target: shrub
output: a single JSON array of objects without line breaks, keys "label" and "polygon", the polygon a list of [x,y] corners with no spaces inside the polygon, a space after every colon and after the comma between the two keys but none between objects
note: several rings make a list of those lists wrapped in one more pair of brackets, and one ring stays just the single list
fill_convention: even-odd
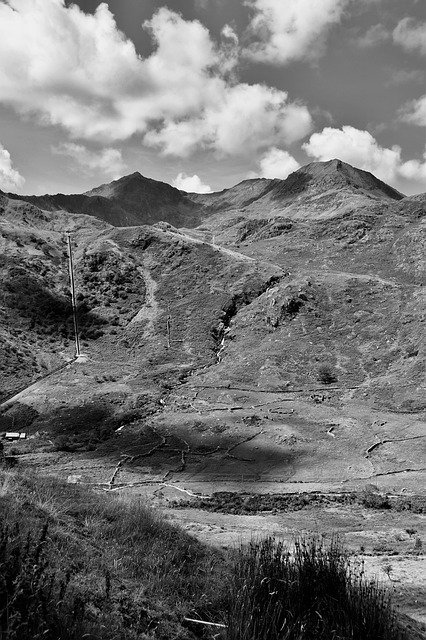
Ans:
[{"label": "shrub", "polygon": [[391,508],[388,496],[379,492],[377,488],[373,485],[370,485],[365,488],[361,494],[361,504],[367,508],[380,509],[387,509]]},{"label": "shrub", "polygon": [[327,364],[319,366],[318,373],[318,380],[324,384],[331,384],[337,382],[337,377],[334,372],[331,366]]},{"label": "shrub", "polygon": [[375,582],[365,582],[362,573],[351,568],[347,556],[335,540],[327,547],[318,540],[298,540],[292,553],[270,538],[260,542],[251,543],[248,548],[240,551],[231,583],[231,602],[226,640],[402,640],[406,637],[398,626],[387,595]]}]

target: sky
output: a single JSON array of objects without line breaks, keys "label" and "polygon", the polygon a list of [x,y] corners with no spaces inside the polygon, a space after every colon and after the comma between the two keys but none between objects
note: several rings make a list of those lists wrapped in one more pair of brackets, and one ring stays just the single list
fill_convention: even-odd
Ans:
[{"label": "sky", "polygon": [[0,190],[25,194],[78,193],[135,171],[187,191],[209,192],[227,188],[249,177],[283,178],[304,164],[338,158],[370,172],[407,195],[426,191],[426,17],[424,0],[168,0],[79,0],[73,3],[63,0],[0,0]]}]

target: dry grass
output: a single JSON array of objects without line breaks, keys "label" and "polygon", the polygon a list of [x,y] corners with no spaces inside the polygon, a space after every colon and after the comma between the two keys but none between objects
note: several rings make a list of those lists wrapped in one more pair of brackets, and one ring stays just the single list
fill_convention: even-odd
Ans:
[{"label": "dry grass", "polygon": [[253,544],[237,552],[220,552],[204,546],[140,501],[92,491],[78,486],[20,471],[0,472],[0,640],[155,640],[185,640],[216,635],[208,629],[198,630],[185,623],[185,617],[221,622],[228,620],[227,640],[401,640],[408,638],[400,631],[386,594],[374,583],[367,583],[361,574],[353,571],[343,550],[336,543],[327,548],[316,540],[299,541],[291,552],[272,540]]},{"label": "dry grass", "polygon": [[362,564],[358,570],[353,569],[346,554],[335,540],[328,547],[320,540],[299,540],[291,551],[270,538],[251,545],[241,552],[233,577],[231,590],[232,594],[229,616],[227,640],[404,640],[409,638],[399,625],[390,604],[389,596],[377,583],[364,580]]},{"label": "dry grass", "polygon": [[[184,615],[223,617],[225,596],[222,589],[224,566],[222,555],[205,547],[138,501],[127,501],[115,496],[99,494],[49,478],[20,473],[1,473],[0,482],[5,489],[0,497],[4,557],[0,561],[4,573],[8,558],[21,558],[14,566],[10,583],[31,591],[33,600],[45,603],[46,614],[28,611],[29,619],[21,626],[26,614],[15,597],[14,587],[0,595],[0,612],[7,606],[10,614],[11,601],[16,603],[16,627],[0,627],[0,638],[11,640],[66,639],[75,640],[85,637],[95,640],[146,638],[191,638],[192,634],[181,626]],[[36,581],[27,567],[35,565],[39,567]],[[67,585],[66,596],[59,596],[65,579]],[[36,617],[42,618],[43,625],[36,626]],[[57,631],[59,624],[68,631]],[[59,618],[52,615],[57,610]]]}]

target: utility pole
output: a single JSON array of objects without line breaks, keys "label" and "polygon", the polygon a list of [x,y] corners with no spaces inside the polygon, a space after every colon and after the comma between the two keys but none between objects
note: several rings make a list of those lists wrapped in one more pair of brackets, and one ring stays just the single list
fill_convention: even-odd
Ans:
[{"label": "utility pole", "polygon": [[71,236],[70,232],[66,232],[67,238],[69,267],[70,285],[72,305],[73,314],[73,318],[75,341],[75,356],[76,358],[80,356],[80,347],[79,334],[77,312],[75,289],[74,272],[73,257],[71,240]]}]

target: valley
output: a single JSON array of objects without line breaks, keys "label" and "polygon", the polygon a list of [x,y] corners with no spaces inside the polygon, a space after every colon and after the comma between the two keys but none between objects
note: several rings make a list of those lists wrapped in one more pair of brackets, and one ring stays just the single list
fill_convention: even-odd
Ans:
[{"label": "valley", "polygon": [[[135,174],[81,195],[30,197],[0,194],[0,338],[2,353],[0,431],[26,431],[27,439],[5,445],[6,453],[23,466],[107,492],[146,498],[200,539],[225,547],[269,532],[288,540],[298,532],[339,533],[350,550],[364,554],[367,570],[389,583],[403,611],[424,623],[424,497],[426,392],[425,231],[426,196],[406,197],[367,173],[335,160],[303,167],[284,180],[251,180],[216,194],[188,194]],[[78,312],[83,358],[75,361],[64,231],[71,231],[75,257]],[[266,507],[252,501],[257,494],[265,497]],[[396,501],[389,506],[383,496]]]}]

